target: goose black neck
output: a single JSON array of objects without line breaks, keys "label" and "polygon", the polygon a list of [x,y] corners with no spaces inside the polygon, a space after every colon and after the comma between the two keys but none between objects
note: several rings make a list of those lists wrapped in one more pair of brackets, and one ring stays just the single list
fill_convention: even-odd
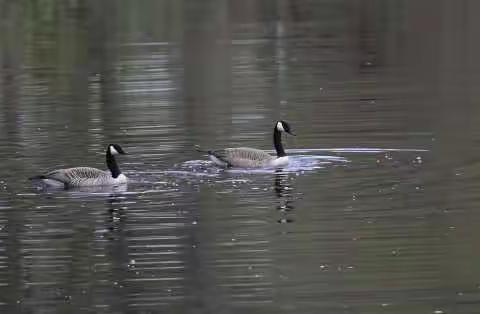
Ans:
[{"label": "goose black neck", "polygon": [[285,150],[284,150],[281,139],[281,132],[277,130],[277,129],[275,126],[273,136],[274,144],[277,155],[277,157],[282,157],[286,156]]},{"label": "goose black neck", "polygon": [[110,149],[108,149],[106,155],[106,162],[109,169],[111,173],[113,178],[117,178],[121,173],[121,171],[116,161],[115,157],[111,154]]}]

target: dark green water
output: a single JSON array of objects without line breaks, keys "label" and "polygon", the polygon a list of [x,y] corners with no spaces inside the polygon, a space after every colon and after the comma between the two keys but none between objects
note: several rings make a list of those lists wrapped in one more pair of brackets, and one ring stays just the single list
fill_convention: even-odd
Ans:
[{"label": "dark green water", "polygon": [[[480,149],[480,56],[478,1],[286,1],[48,1],[0,0],[0,313],[388,313],[480,313]],[[282,171],[219,171],[192,149],[196,143],[206,147],[250,146],[272,150],[271,131],[276,120],[288,119],[298,136],[285,141],[292,164]],[[80,165],[104,168],[104,148],[109,143],[119,143],[131,154],[120,159],[121,168],[132,181],[125,189],[41,190],[26,179],[44,170]]]}]

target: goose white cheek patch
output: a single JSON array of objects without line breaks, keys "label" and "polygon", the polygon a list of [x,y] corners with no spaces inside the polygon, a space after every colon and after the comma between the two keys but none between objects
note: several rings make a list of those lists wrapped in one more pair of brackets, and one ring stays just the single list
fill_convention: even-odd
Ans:
[{"label": "goose white cheek patch", "polygon": [[283,127],[283,124],[280,122],[278,122],[276,128],[277,126],[277,130],[283,132],[285,131]]},{"label": "goose white cheek patch", "polygon": [[110,146],[109,150],[110,148],[110,153],[113,155],[119,154],[118,151],[113,147],[115,146]]}]

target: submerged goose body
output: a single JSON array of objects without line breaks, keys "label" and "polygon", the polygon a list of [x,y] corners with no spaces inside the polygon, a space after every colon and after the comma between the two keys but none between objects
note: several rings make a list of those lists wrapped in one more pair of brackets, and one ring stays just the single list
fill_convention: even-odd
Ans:
[{"label": "submerged goose body", "polygon": [[126,154],[118,144],[111,144],[107,146],[106,157],[106,162],[109,169],[105,171],[96,168],[88,167],[79,167],[60,169],[54,170],[30,179],[40,179],[46,184],[52,186],[77,187],[95,186],[118,185],[127,183],[127,177],[121,173],[120,169],[115,159],[114,155],[121,154]]},{"label": "submerged goose body", "polygon": [[197,146],[197,150],[208,154],[210,159],[217,165],[223,167],[259,168],[272,167],[278,167],[287,166],[289,162],[288,157],[285,152],[281,140],[281,133],[285,132],[289,134],[294,135],[291,131],[288,123],[284,121],[278,121],[275,125],[273,135],[274,145],[276,150],[277,156],[273,156],[262,150],[246,147],[220,149],[218,150],[212,150],[202,151]]}]

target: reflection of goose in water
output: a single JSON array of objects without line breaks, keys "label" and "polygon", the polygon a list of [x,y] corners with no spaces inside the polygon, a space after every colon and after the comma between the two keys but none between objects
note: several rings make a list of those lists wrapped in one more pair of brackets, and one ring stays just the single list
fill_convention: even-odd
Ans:
[{"label": "reflection of goose in water", "polygon": [[66,189],[62,186],[53,186],[45,184],[44,185],[36,187],[37,191],[43,193],[56,193],[60,191],[65,192],[72,198],[79,198],[93,196],[99,196],[104,197],[106,196],[111,197],[115,197],[120,196],[124,193],[128,191],[128,185],[124,184],[116,186],[95,186],[75,187]]},{"label": "reflection of goose in water", "polygon": [[281,139],[281,133],[285,132],[289,134],[294,135],[291,130],[290,125],[284,121],[278,121],[275,125],[273,135],[274,146],[276,150],[277,156],[273,156],[262,150],[247,147],[233,148],[229,148],[217,150],[201,150],[197,145],[196,147],[197,151],[208,153],[210,159],[217,165],[223,167],[261,168],[264,167],[280,167],[287,166],[289,162],[288,157],[283,147]]},{"label": "reflection of goose in water", "polygon": [[105,237],[111,240],[117,239],[118,235],[117,233],[124,230],[125,224],[126,214],[126,210],[128,210],[128,205],[129,201],[127,197],[123,194],[114,192],[105,200],[107,211],[108,209],[108,214],[105,221],[107,233],[106,232]]},{"label": "reflection of goose in water", "polygon": [[280,172],[281,171],[276,171],[274,182],[274,190],[276,195],[279,200],[279,204],[277,206],[277,210],[282,213],[283,213],[284,217],[278,220],[281,223],[288,223],[294,221],[290,218],[286,217],[286,214],[294,210],[295,208],[293,204],[292,188],[290,183],[288,174]]},{"label": "reflection of goose in water", "polygon": [[128,190],[128,185],[126,184],[122,184],[120,185],[116,185],[94,186],[89,186],[75,187],[68,189],[68,192],[76,193],[97,194],[107,194],[112,197],[113,197],[117,196],[117,192],[119,196],[120,195]]}]

